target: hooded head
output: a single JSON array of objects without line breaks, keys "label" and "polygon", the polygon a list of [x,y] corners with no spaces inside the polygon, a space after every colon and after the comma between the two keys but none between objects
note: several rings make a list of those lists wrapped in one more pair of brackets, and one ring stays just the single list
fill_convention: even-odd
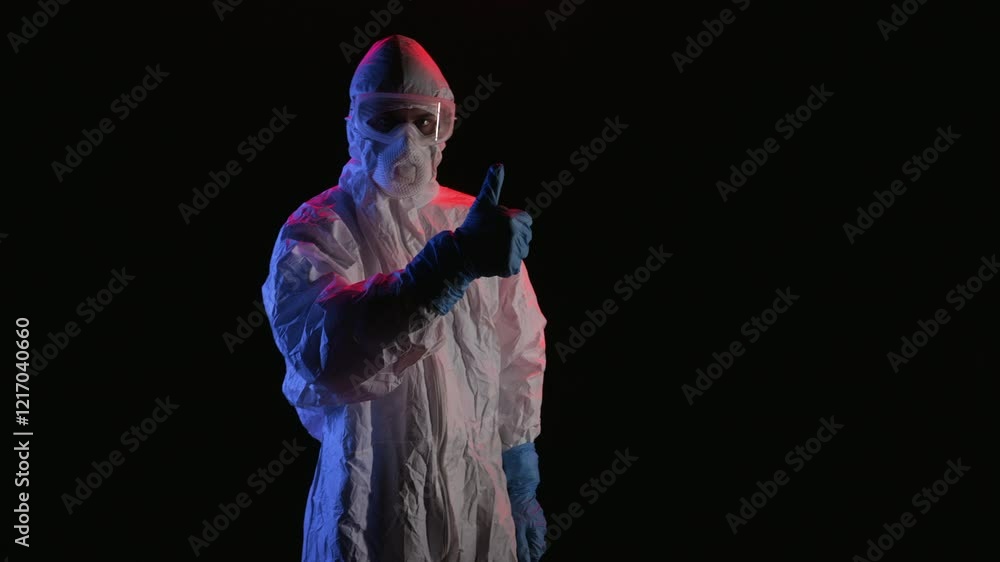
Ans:
[{"label": "hooded head", "polygon": [[[351,159],[340,182],[373,184],[387,197],[399,199],[411,198],[437,189],[436,170],[441,161],[447,135],[440,132],[451,130],[454,120],[454,96],[439,68],[424,48],[413,39],[399,35],[393,35],[376,42],[360,62],[353,77],[350,88],[351,108],[347,124],[347,134]],[[355,192],[362,185],[344,185]]]}]

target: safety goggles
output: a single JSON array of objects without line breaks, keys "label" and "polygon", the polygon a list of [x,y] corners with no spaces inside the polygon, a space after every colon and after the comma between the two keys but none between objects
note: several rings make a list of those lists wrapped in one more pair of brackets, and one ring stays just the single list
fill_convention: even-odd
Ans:
[{"label": "safety goggles", "polygon": [[349,119],[353,121],[361,134],[369,139],[383,143],[390,144],[404,134],[407,125],[412,125],[420,133],[415,135],[419,142],[429,145],[444,142],[450,137],[454,129],[455,115],[455,105],[452,101],[435,97],[412,94],[370,93],[358,96],[355,112]]}]

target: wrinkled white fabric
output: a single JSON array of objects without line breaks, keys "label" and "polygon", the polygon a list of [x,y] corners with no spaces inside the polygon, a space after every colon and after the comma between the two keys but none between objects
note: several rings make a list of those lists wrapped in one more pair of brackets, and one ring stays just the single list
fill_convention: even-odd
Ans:
[{"label": "wrinkled white fabric", "polygon": [[[328,309],[318,303],[355,298],[357,282],[376,282],[380,275],[404,268],[435,234],[460,226],[474,198],[431,181],[413,197],[393,198],[379,190],[361,159],[360,145],[348,126],[352,158],[344,168],[339,183],[300,206],[280,230],[263,293],[275,340],[286,361],[283,391],[311,435],[323,442],[305,509],[303,561],[515,562],[515,534],[501,461],[502,451],[535,439],[540,431],[545,323],[525,268],[511,278],[481,278],[471,283],[464,297],[444,317],[422,308],[418,320],[393,343],[372,351],[372,341],[334,350],[323,332]],[[365,85],[364,60],[356,75],[352,94],[377,88],[430,95],[451,94],[432,61],[414,41],[396,36],[375,44],[367,57],[399,65],[399,60],[375,52],[387,41],[402,52],[405,71],[397,85],[375,80]],[[365,370],[332,380],[338,358],[354,357],[363,350],[370,355]]]}]

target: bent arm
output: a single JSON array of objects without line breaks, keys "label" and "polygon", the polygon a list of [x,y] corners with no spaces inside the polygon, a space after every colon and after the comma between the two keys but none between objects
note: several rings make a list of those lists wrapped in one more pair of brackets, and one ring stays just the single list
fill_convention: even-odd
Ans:
[{"label": "bent arm", "polygon": [[447,313],[464,292],[471,279],[464,271],[462,259],[452,233],[446,230],[432,238],[421,252],[403,269],[387,274],[378,274],[353,282],[362,276],[361,265],[348,249],[346,226],[332,235],[315,225],[301,223],[284,226],[275,247],[269,277],[264,286],[265,303],[276,341],[287,361],[285,395],[297,406],[333,406],[373,399],[392,391],[401,381],[401,373],[435,349],[442,337],[433,320]]}]

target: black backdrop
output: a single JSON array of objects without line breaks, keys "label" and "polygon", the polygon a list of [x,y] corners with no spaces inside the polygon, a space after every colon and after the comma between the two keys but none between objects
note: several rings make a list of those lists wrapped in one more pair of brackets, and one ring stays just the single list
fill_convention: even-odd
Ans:
[{"label": "black backdrop", "polygon": [[[9,559],[187,560],[195,557],[188,540],[242,491],[253,500],[197,557],[209,560],[295,560],[299,554],[304,503],[318,450],[280,394],[283,364],[265,325],[229,346],[223,336],[253,314],[278,226],[299,203],[335,183],[347,155],[343,123],[349,82],[359,54],[346,59],[341,43],[355,41],[356,27],[414,37],[435,57],[468,112],[445,152],[441,183],[475,194],[490,161],[507,164],[504,204],[543,203],[527,264],[548,323],[540,499],[551,522],[549,559],[851,560],[909,510],[917,520],[884,556],[886,560],[975,560],[973,544],[991,533],[996,502],[987,376],[996,374],[998,280],[989,280],[960,311],[947,295],[998,251],[989,142],[993,120],[987,17],[939,0],[929,0],[884,39],[877,20],[894,17],[887,0],[856,9],[835,3],[693,2],[654,7],[620,2],[481,4],[402,2],[386,24],[372,23],[388,3],[244,2],[219,18],[211,1],[184,3],[69,3],[5,57],[9,116],[0,245],[6,290],[3,322],[29,317],[33,349],[60,338],[66,345],[30,380],[30,549],[12,545]],[[238,146],[283,106],[297,117],[188,223],[178,208],[239,153]],[[896,179],[908,188],[852,244],[843,227]],[[781,147],[725,202],[716,186],[770,137]],[[941,307],[950,318],[897,373],[886,358]],[[736,339],[745,353],[689,404],[683,389]],[[64,498],[116,449],[125,461],[68,515]],[[246,478],[278,457],[284,439],[307,447],[260,495]],[[772,305],[777,288],[801,296],[756,342],[740,327]],[[923,514],[910,500],[959,460],[972,468]],[[728,519],[779,469],[789,480],[733,534]],[[901,167],[949,127],[960,136],[916,181]],[[106,117],[116,126],[70,173],[52,167]],[[133,450],[120,437],[168,397],[178,408]],[[812,86],[832,93],[787,140],[777,121],[810,100]],[[674,55],[726,9],[722,32],[679,70]],[[169,74],[127,114],[112,102],[142,82],[148,65]],[[595,140],[615,117],[629,126],[583,169],[573,152]],[[621,284],[659,247],[673,255],[626,300]],[[844,427],[805,463],[785,454],[807,443],[831,416]],[[98,313],[88,304],[122,268],[135,278]],[[17,34],[40,5],[22,0],[6,4],[5,28]],[[619,307],[595,332],[582,323],[609,298]],[[574,178],[554,200],[538,196],[563,169]],[[616,452],[639,458],[614,476]],[[59,336],[71,320],[80,324],[78,336]],[[602,474],[609,486],[581,488]]]}]

